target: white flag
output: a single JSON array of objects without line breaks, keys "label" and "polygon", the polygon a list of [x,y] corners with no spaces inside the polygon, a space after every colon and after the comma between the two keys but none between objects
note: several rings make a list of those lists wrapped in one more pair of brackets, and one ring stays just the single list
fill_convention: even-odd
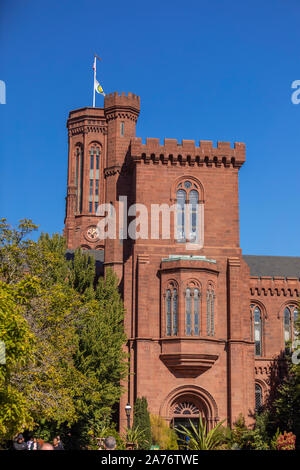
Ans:
[{"label": "white flag", "polygon": [[100,84],[95,77],[95,85],[94,83],[95,90],[97,93],[102,95],[105,96],[105,94]]}]

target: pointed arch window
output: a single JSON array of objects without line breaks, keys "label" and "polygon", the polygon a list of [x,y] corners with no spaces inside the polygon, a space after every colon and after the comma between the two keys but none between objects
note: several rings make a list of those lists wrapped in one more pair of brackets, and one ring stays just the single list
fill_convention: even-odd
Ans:
[{"label": "pointed arch window", "polygon": [[166,290],[165,299],[166,322],[166,336],[176,336],[178,333],[178,295],[177,288],[172,285]]},{"label": "pointed arch window", "polygon": [[207,336],[214,336],[215,334],[215,293],[213,285],[210,284],[207,289],[206,300],[206,314],[207,332]]},{"label": "pointed arch window", "polygon": [[293,346],[294,341],[295,341],[299,338],[299,333],[297,329],[296,324],[298,317],[298,310],[297,306],[293,305],[290,305],[285,307],[283,315],[284,323],[284,339],[285,347],[286,351],[290,351]]},{"label": "pointed arch window", "polygon": [[253,342],[254,340],[255,346],[255,356],[259,357],[262,356],[262,342],[263,330],[262,313],[261,309],[258,305],[254,304],[251,304],[250,311],[251,309],[251,318],[252,338]]},{"label": "pointed arch window", "polygon": [[83,150],[81,146],[77,145],[75,151],[75,175],[76,197],[76,201],[75,214],[81,214],[82,210],[82,205],[83,183]]},{"label": "pointed arch window", "polygon": [[199,309],[200,303],[200,292],[198,288],[195,288],[194,291],[194,335],[199,335],[200,333],[200,307]]},{"label": "pointed arch window", "polygon": [[261,411],[263,403],[263,397],[262,388],[259,384],[255,384],[255,411],[257,412]]},{"label": "pointed arch window", "polygon": [[176,203],[177,207],[176,209],[177,215],[176,219],[177,225],[177,231],[176,236],[177,242],[188,242],[190,243],[197,242],[199,233],[199,194],[200,188],[191,178],[180,182],[177,186],[176,191]]},{"label": "pointed arch window", "polygon": [[182,189],[179,189],[176,194],[177,200],[177,241],[180,242],[185,242],[186,237],[185,236],[185,208],[187,196],[186,191]]},{"label": "pointed arch window", "polygon": [[100,160],[100,146],[97,144],[92,144],[89,150],[90,162],[89,186],[89,213],[96,214],[99,202],[99,182]]},{"label": "pointed arch window", "polygon": [[192,300],[191,297],[191,290],[188,288],[187,287],[185,294],[185,301],[186,305],[185,312],[185,326],[186,334],[187,336],[191,336],[192,330],[192,321],[191,314],[192,316],[191,309]]},{"label": "pointed arch window", "polygon": [[191,286],[186,288],[185,293],[185,332],[186,336],[198,336],[200,333],[200,291],[199,286],[195,288],[192,284]]}]

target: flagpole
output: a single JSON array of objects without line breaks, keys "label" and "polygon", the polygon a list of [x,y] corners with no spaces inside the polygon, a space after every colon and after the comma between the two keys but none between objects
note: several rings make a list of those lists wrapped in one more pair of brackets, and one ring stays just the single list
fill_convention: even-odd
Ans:
[{"label": "flagpole", "polygon": [[93,91],[93,107],[95,107],[95,87],[96,71],[96,55],[94,58],[94,76]]}]

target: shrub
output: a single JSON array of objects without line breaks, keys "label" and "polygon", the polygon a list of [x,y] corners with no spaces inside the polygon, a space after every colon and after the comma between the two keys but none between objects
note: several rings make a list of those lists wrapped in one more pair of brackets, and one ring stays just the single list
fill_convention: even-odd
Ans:
[{"label": "shrub", "polygon": [[162,450],[178,450],[177,436],[175,431],[169,427],[165,420],[159,416],[153,415],[151,413],[150,418],[151,426],[152,442],[154,445],[158,445]]},{"label": "shrub", "polygon": [[291,432],[287,433],[285,430],[283,434],[279,434],[276,441],[276,449],[279,450],[295,450],[295,448],[296,436]]}]

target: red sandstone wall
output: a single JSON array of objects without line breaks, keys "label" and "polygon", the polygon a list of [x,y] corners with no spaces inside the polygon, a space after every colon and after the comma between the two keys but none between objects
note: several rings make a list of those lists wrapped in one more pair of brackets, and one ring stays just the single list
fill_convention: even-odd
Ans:
[{"label": "red sandstone wall", "polygon": [[[161,146],[158,139],[147,139],[145,146],[135,135],[135,126],[139,110],[139,98],[134,95],[112,94],[105,98],[105,109],[85,108],[71,112],[68,120],[69,138],[69,158],[65,229],[68,248],[102,248],[104,244],[101,240],[92,241],[86,238],[86,228],[97,224],[98,218],[88,214],[89,144],[97,141],[102,147],[101,162],[100,202],[115,202],[123,195],[128,195],[128,203],[136,202],[145,204],[150,212],[150,204],[175,203],[176,184],[183,176],[199,182],[204,203],[204,247],[196,252],[185,250],[185,246],[173,240],[105,240],[105,264],[114,268],[118,275],[126,309],[125,323],[130,357],[130,374],[126,385],[128,389],[121,399],[120,409],[121,427],[126,425],[124,407],[128,400],[133,404],[136,396],[147,396],[150,412],[163,415],[168,421],[172,414],[172,403],[182,396],[200,398],[213,419],[226,419],[230,425],[242,412],[250,424],[254,406],[254,380],[261,384],[266,396],[272,361],[283,349],[283,322],[282,313],[285,305],[296,301],[299,291],[299,279],[267,278],[262,279],[250,278],[249,269],[241,257],[239,242],[238,170],[245,160],[245,145],[237,142],[232,149],[229,143],[221,142],[214,149],[211,142],[201,141],[198,148],[193,141],[183,140],[181,144],[169,138]],[[198,338],[184,336],[184,291],[190,278],[198,280],[202,286],[201,316],[202,330]],[[165,337],[163,291],[170,276],[178,282],[180,334],[176,340]],[[263,356],[254,360],[254,348],[250,332],[250,299],[260,305],[264,313]],[[74,150],[78,142],[83,146],[85,158],[83,210],[81,215],[75,215],[75,161]],[[216,291],[215,310],[215,336],[208,337],[205,330],[205,291],[208,280],[214,282]],[[215,265],[199,261],[161,263],[170,255],[199,255],[216,260]],[[191,374],[189,368],[193,360],[201,370],[197,376]],[[120,135],[120,122],[125,122],[124,135]],[[172,369],[174,360],[180,371]],[[205,371],[206,360],[211,363]]]}]

